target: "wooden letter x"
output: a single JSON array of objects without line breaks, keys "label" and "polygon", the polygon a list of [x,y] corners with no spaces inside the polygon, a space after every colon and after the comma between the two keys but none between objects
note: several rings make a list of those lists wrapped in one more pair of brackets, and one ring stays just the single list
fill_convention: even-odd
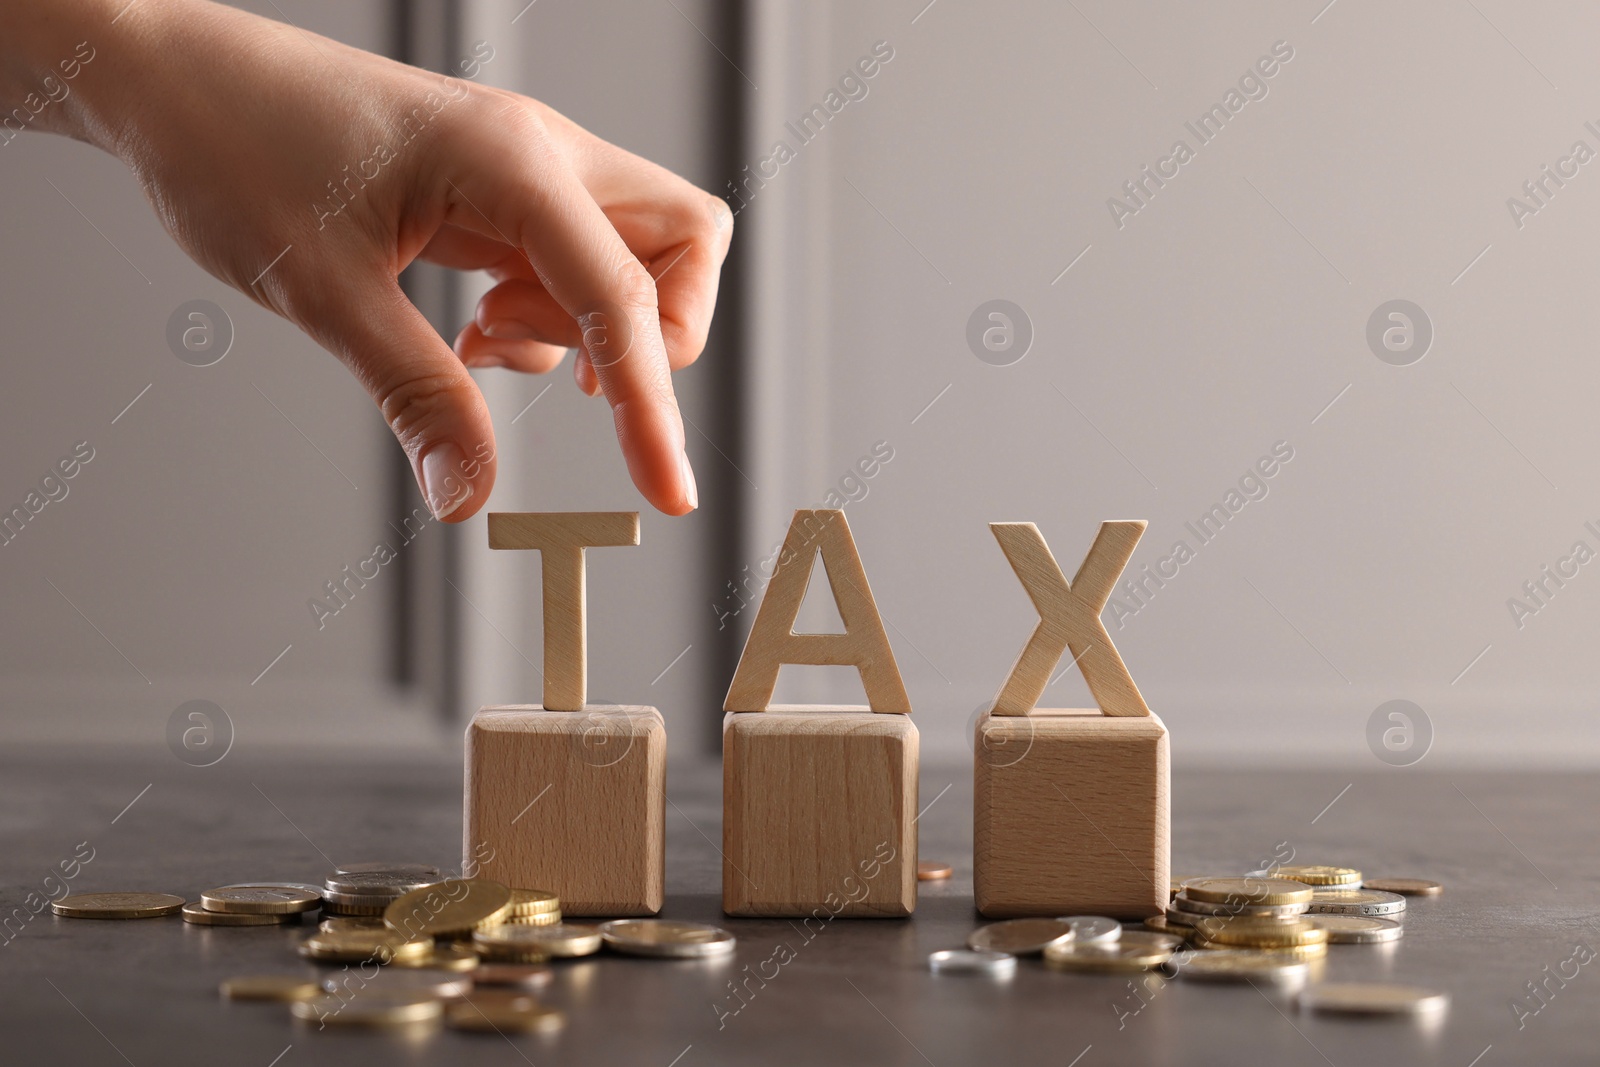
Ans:
[{"label": "wooden letter x", "polygon": [[639,545],[638,513],[590,513],[492,513],[487,517],[490,549],[532,549],[540,551],[543,579],[544,678],[542,707],[554,711],[582,711],[586,701],[586,607],[585,548]]},{"label": "wooden letter x", "polygon": [[[858,668],[871,710],[875,712],[910,714],[911,707],[843,510],[797,510],[765,593],[725,701],[725,712],[767,711],[782,664],[847,665]],[[792,630],[808,586],[814,561],[820,551],[845,632],[841,634],[797,634]]]},{"label": "wooden letter x", "polygon": [[1036,706],[1063,651],[1069,648],[1102,712],[1110,716],[1147,716],[1151,713],[1099,617],[1147,524],[1142,520],[1105,521],[1070,585],[1034,523],[992,523],[990,527],[1041,618],[993,704],[993,716],[1025,716]]}]

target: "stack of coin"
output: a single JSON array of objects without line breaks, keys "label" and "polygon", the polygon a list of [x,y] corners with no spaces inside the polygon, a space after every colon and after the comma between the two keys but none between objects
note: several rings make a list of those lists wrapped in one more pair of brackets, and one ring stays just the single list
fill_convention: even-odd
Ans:
[{"label": "stack of coin", "polygon": [[624,954],[660,958],[691,959],[721,958],[732,954],[736,943],[736,937],[726,930],[708,924],[658,919],[624,919],[603,923],[598,928],[606,947]]},{"label": "stack of coin", "polygon": [[416,889],[442,882],[446,876],[440,869],[431,865],[404,863],[357,863],[339,867],[325,879],[322,892],[324,914],[333,916],[382,917],[386,908],[401,896]]},{"label": "stack of coin", "polygon": [[1175,933],[1174,927],[1194,927],[1199,919],[1211,917],[1234,917],[1286,921],[1296,920],[1307,911],[1315,892],[1311,886],[1294,880],[1245,876],[1240,878],[1213,877],[1187,880],[1173,897],[1159,929]]},{"label": "stack of coin", "polygon": [[1329,935],[1327,929],[1305,919],[1243,916],[1209,916],[1196,919],[1190,941],[1197,948],[1244,948],[1275,951],[1301,958],[1317,958],[1326,954]]},{"label": "stack of coin", "polygon": [[162,893],[128,892],[105,892],[68,895],[51,904],[53,914],[63,917],[74,918],[127,920],[163,917],[177,914],[183,909],[185,902],[183,897]]},{"label": "stack of coin", "polygon": [[555,922],[541,925],[509,923],[474,932],[472,939],[474,949],[486,960],[508,963],[539,963],[552,958],[585,956],[598,951],[603,943],[598,928],[590,925]]},{"label": "stack of coin", "polygon": [[321,902],[321,896],[311,887],[299,887],[284,883],[265,883],[261,884],[241,884],[204,891],[199,900],[184,904],[181,915],[186,923],[213,926],[268,926],[298,924],[303,914],[317,908]]},{"label": "stack of coin", "polygon": [[559,898],[555,894],[541,890],[512,888],[511,909],[506,921],[510,923],[532,925],[547,925],[561,922],[562,915]]},{"label": "stack of coin", "polygon": [[1301,866],[1283,866],[1272,869],[1272,877],[1297,881],[1310,886],[1319,887],[1362,888],[1362,871],[1352,868],[1322,865],[1303,865]]}]

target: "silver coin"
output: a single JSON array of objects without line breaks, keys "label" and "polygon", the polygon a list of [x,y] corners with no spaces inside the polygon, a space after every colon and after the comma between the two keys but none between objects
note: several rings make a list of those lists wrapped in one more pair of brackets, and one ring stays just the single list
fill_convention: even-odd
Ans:
[{"label": "silver coin", "polygon": [[[324,884],[324,893],[334,899],[341,896],[398,896],[415,889],[444,880],[444,876],[435,868],[413,864],[389,866],[360,864],[355,866],[362,869],[337,872],[327,877]],[[348,899],[346,903],[358,903]]]},{"label": "silver coin", "polygon": [[450,999],[463,996],[472,991],[474,983],[471,973],[455,973],[429,968],[414,968],[398,969],[386,967],[379,970],[375,978],[363,979],[354,971],[332,974],[321,980],[324,992],[358,998],[372,990],[387,996],[418,993],[443,999]]},{"label": "silver coin", "polygon": [[1241,902],[1213,902],[1191,899],[1181,890],[1173,899],[1171,907],[1184,912],[1196,915],[1231,915],[1282,918],[1291,918],[1303,914],[1308,907],[1306,903],[1274,905],[1249,904]]},{"label": "silver coin", "polygon": [[734,935],[723,929],[706,924],[658,919],[625,919],[600,923],[599,931],[606,946],[616,951],[634,955],[671,958],[702,958],[730,955],[737,944]]},{"label": "silver coin", "polygon": [[1371,916],[1391,916],[1405,911],[1407,906],[1406,898],[1398,894],[1362,889],[1335,888],[1317,889],[1307,910],[1314,914],[1337,914]]},{"label": "silver coin", "polygon": [[967,948],[976,951],[996,951],[1019,955],[1038,955],[1048,946],[1072,941],[1076,935],[1068,920],[1052,918],[1019,918],[990,924],[973,931],[967,938]]},{"label": "silver coin", "polygon": [[1121,937],[1123,929],[1121,923],[1114,919],[1102,916],[1070,916],[1059,919],[1071,926],[1076,942],[1083,943],[1113,942]]},{"label": "silver coin", "polygon": [[1329,943],[1345,943],[1364,944],[1389,942],[1401,938],[1405,930],[1400,922],[1382,917],[1333,913],[1325,913],[1308,916],[1310,922],[1328,931]]},{"label": "silver coin", "polygon": [[1444,1011],[1449,1005],[1448,993],[1418,987],[1379,983],[1322,983],[1306,989],[1297,996],[1297,1004],[1303,1010],[1349,1014],[1430,1014]]},{"label": "silver coin", "polygon": [[383,862],[360,862],[356,863],[335,865],[334,875],[361,875],[380,873],[427,882],[444,880],[446,876],[442,869],[430,864]]},{"label": "silver coin", "polygon": [[1017,960],[1015,956],[1005,952],[965,950],[940,950],[929,954],[929,967],[931,972],[937,974],[976,974],[994,977],[1009,977],[1017,971]]}]

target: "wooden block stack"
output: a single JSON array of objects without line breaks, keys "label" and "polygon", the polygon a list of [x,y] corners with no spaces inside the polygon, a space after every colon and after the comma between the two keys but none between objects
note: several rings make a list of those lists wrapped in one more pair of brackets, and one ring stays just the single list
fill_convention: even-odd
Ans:
[{"label": "wooden block stack", "polygon": [[[974,887],[978,911],[989,917],[1082,914],[1135,918],[1161,913],[1169,898],[1169,749],[1166,729],[1145,703],[1099,617],[1146,525],[1143,521],[1107,521],[1070,584],[1032,523],[995,523],[990,527],[1042,617],[991,708],[977,723],[975,740]],[[1070,650],[1099,706],[1090,710],[1042,709],[1035,707],[1064,651]]]},{"label": "wooden block stack", "polygon": [[[725,701],[724,754],[723,909],[732,916],[902,917],[915,910],[918,732],[909,719],[910,704],[844,514],[839,510],[797,511]],[[870,707],[770,707],[781,664],[854,665],[861,676]],[[793,629],[817,554],[822,558],[845,631],[839,634],[795,634]]]}]

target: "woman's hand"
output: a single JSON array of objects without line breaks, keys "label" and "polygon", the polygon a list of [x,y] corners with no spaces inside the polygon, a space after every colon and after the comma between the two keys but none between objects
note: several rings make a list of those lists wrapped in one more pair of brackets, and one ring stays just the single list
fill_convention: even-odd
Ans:
[{"label": "woman's hand", "polygon": [[[494,365],[537,374],[554,369],[570,346],[581,349],[574,369],[580,388],[606,394],[633,481],[656,508],[679,515],[698,505],[669,371],[694,362],[705,342],[733,223],[726,204],[661,168],[599,139],[535,100],[402,65],[286,25],[197,0],[32,0],[0,12],[0,103],[8,110],[61,74],[54,68],[85,40],[93,51],[63,102],[40,113],[40,125],[104,146],[132,166],[168,232],[207,271],[292,321],[345,363],[372,395],[404,449],[434,514],[458,522],[482,508],[496,475],[494,436],[486,404],[465,368]],[[496,280],[451,351],[403,294],[396,276],[417,257],[454,268],[487,270]]]}]

